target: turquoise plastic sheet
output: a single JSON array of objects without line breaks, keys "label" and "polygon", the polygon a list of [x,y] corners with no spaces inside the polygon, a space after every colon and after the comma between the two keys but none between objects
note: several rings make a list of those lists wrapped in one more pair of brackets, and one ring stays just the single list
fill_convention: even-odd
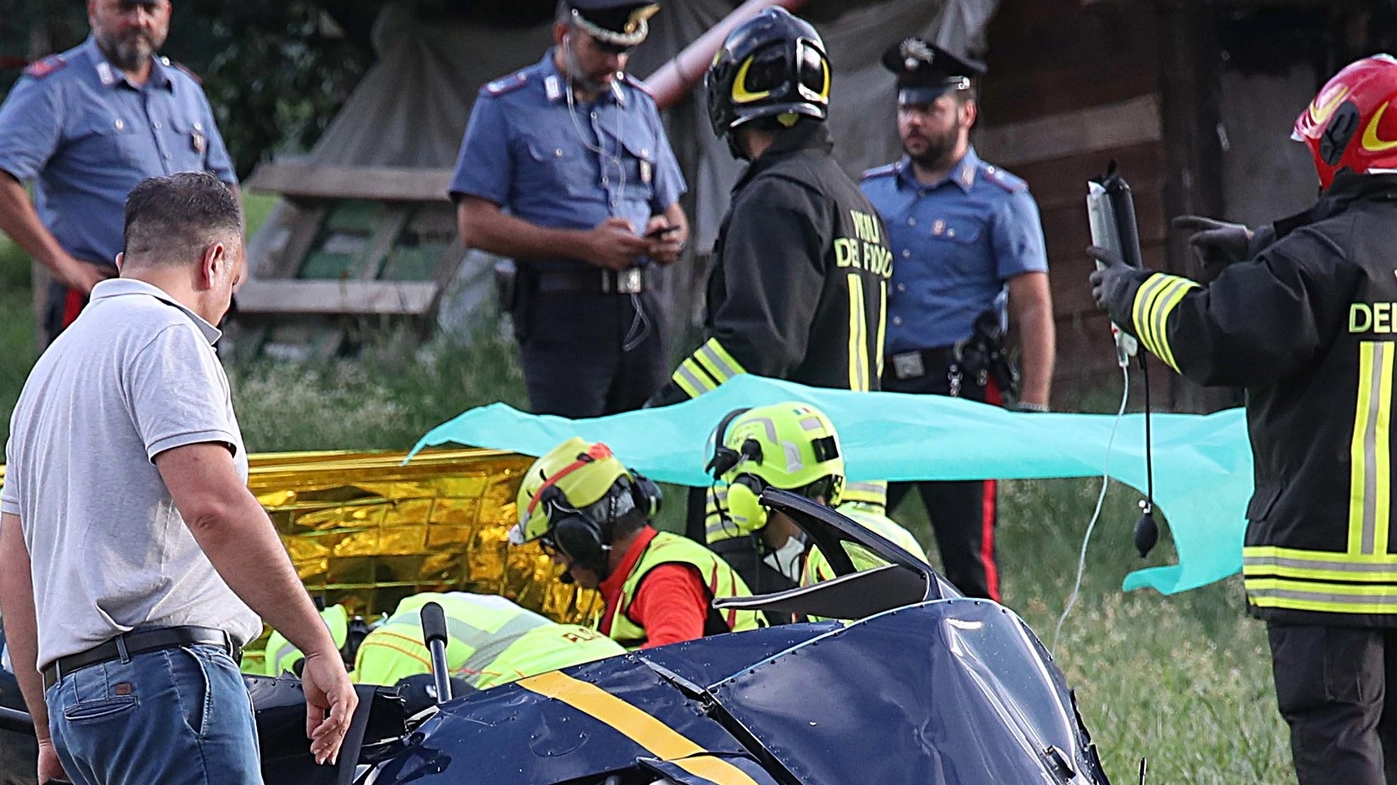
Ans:
[{"label": "turquoise plastic sheet", "polygon": [[[679,405],[582,420],[526,414],[501,403],[470,410],[428,432],[413,449],[450,443],[540,455],[571,436],[607,443],[626,464],[659,481],[694,486],[709,484],[704,471],[709,435],[718,421],[731,409],[794,400],[815,404],[830,416],[840,435],[850,480],[1009,479],[1110,476],[1139,490],[1146,488],[1143,415],[1115,415],[1013,413],[993,406],[936,396],[826,390],[742,374],[705,396]],[[1155,505],[1168,519],[1180,562],[1129,573],[1122,586],[1126,590],[1149,587],[1169,595],[1220,580],[1240,570],[1246,507],[1252,488],[1252,464],[1243,411],[1237,408],[1209,415],[1154,414]],[[1108,455],[1107,447],[1114,425],[1117,431]]]}]

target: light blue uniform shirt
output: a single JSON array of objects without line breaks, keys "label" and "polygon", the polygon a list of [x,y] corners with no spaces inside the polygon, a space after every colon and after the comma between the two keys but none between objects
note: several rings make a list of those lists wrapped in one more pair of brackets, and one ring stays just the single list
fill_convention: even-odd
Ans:
[{"label": "light blue uniform shirt", "polygon": [[450,188],[452,198],[467,194],[489,200],[521,219],[547,228],[590,229],[611,216],[627,218],[640,234],[650,217],[675,204],[687,188],[663,128],[654,100],[629,77],[616,81],[593,102],[568,105],[566,78],[556,69],[551,48],[540,62],[483,86],[472,111]]},{"label": "light blue uniform shirt", "polygon": [[866,172],[860,187],[884,220],[894,261],[888,304],[886,347],[887,354],[947,346],[969,337],[976,317],[989,309],[1004,316],[1006,280],[1024,273],[1048,270],[1039,211],[1023,180],[980,160],[972,148],[944,179],[932,185],[918,184],[908,158]]},{"label": "light blue uniform shirt", "polygon": [[142,179],[184,171],[208,171],[229,184],[237,183],[229,156],[216,128],[210,106],[196,79],[163,57],[154,57],[150,78],[143,87],[131,84],[120,70],[109,64],[92,37],[78,47],[31,64],[0,107],[0,169],[23,181],[35,181],[35,206],[42,221],[68,254],[88,262],[113,264],[122,246],[124,201]]}]

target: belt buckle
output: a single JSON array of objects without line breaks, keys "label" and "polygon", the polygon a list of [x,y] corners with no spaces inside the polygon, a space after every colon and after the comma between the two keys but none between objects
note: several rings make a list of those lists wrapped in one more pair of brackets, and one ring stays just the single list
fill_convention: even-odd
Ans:
[{"label": "belt buckle", "polygon": [[616,272],[616,292],[620,294],[640,294],[643,290],[643,282],[642,267],[632,267]]},{"label": "belt buckle", "polygon": [[925,368],[921,351],[909,351],[892,355],[894,375],[899,380],[918,378],[925,376]]}]

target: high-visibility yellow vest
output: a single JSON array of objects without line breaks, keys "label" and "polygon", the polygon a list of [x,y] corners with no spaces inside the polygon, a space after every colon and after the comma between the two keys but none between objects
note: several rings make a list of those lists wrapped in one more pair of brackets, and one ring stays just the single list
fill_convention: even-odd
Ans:
[{"label": "high-visibility yellow vest", "polygon": [[[295,665],[304,658],[303,653],[286,639],[281,633],[273,631],[265,648],[264,662],[265,674],[271,676],[278,676],[295,673]],[[336,604],[320,611],[320,616],[327,626],[337,649],[344,649],[348,636],[348,613],[344,606]]]},{"label": "high-visibility yellow vest", "polygon": [[430,656],[422,637],[420,610],[427,602],[438,602],[444,611],[448,633],[447,666],[452,675],[481,690],[526,677],[623,653],[623,649],[605,636],[582,626],[559,624],[499,596],[455,592],[451,593],[422,593],[403,599],[393,614],[366,637],[359,647],[352,677],[357,683],[391,685],[408,676],[430,673]]},{"label": "high-visibility yellow vest", "polygon": [[[924,550],[912,534],[887,516],[857,502],[842,504],[837,510],[868,529],[884,537],[923,562],[927,561]],[[801,585],[806,586],[836,577],[835,572],[817,546],[812,546],[807,554],[801,577]],[[887,562],[875,556],[862,546],[850,543],[844,547],[856,569],[861,571],[883,566]]]},{"label": "high-visibility yellow vest", "polygon": [[[651,570],[663,564],[676,563],[693,565],[702,577],[708,600],[724,597],[752,596],[750,591],[740,576],[721,558],[705,547],[683,536],[661,531],[652,539],[626,579],[611,620],[610,637],[628,649],[638,648],[648,640],[645,630],[628,615],[643,577]],[[710,606],[703,635],[750,630],[760,627],[756,611],[716,610]]]}]

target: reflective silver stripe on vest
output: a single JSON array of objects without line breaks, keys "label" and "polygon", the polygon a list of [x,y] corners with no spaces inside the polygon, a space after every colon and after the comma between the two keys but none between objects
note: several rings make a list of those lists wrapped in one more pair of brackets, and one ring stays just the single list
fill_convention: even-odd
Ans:
[{"label": "reflective silver stripe on vest", "polygon": [[[530,613],[523,613],[504,624],[495,632],[476,627],[460,619],[447,615],[446,620],[448,636],[472,649],[465,662],[456,670],[467,670],[477,674],[487,666],[522,635],[530,630],[552,624],[546,619],[542,619]],[[421,633],[420,611],[416,610],[396,616],[387,626],[408,626]]]},{"label": "reflective silver stripe on vest", "polygon": [[531,630],[547,626],[548,622],[541,622],[529,616],[522,616],[507,623],[494,633],[486,633],[489,637],[488,641],[476,649],[461,667],[473,673],[481,673],[520,638]]},{"label": "reflective silver stripe on vest", "polygon": [[1390,562],[1363,562],[1334,559],[1312,559],[1292,558],[1270,555],[1246,555],[1244,559],[1244,567],[1279,567],[1303,572],[1319,570],[1340,573],[1368,573],[1372,574],[1391,573],[1397,580],[1397,558]]},{"label": "reflective silver stripe on vest", "polygon": [[[1322,603],[1328,606],[1350,606],[1360,609],[1372,606],[1391,606],[1397,603],[1397,586],[1385,587],[1385,593],[1377,594],[1354,594],[1274,588],[1249,588],[1248,593],[1253,600],[1270,598],[1271,599]],[[1364,590],[1372,592],[1376,587],[1369,586]]]},{"label": "reflective silver stripe on vest", "polygon": [[287,673],[294,672],[289,669],[282,667],[283,660],[298,649],[289,641],[276,651],[275,656],[271,661],[278,673],[287,672]]}]

